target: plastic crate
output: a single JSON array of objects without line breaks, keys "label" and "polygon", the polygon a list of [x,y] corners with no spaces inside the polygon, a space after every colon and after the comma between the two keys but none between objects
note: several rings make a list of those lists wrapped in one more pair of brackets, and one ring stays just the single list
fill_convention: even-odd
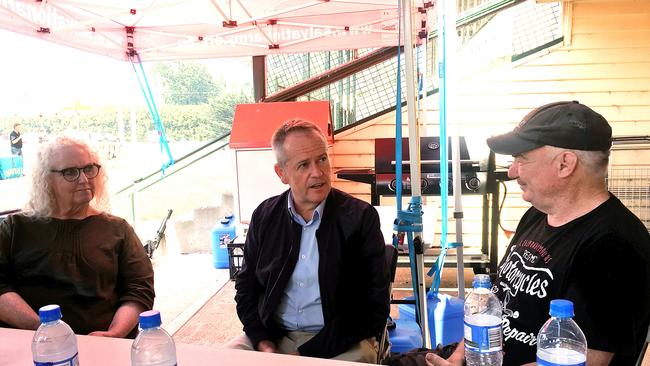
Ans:
[{"label": "plastic crate", "polygon": [[230,279],[234,280],[241,267],[243,259],[243,251],[244,243],[228,243],[227,245],[229,264]]}]

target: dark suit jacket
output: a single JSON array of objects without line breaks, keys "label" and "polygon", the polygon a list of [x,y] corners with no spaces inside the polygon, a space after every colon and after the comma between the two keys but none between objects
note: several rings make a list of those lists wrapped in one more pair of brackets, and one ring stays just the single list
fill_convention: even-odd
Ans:
[{"label": "dark suit jacket", "polygon": [[[333,188],[327,198],[320,226],[316,234],[319,251],[319,263],[318,272],[325,327],[315,336],[299,348],[300,355],[325,358],[330,358],[347,351],[353,344],[381,333],[389,312],[389,278],[384,257],[385,242],[381,233],[378,214],[373,206]],[[274,314],[282,298],[283,293],[297,263],[302,227],[293,221],[288,211],[287,202],[289,191],[261,202],[253,213],[244,249],[244,260],[236,281],[236,291],[237,311],[245,332],[255,346],[262,340],[276,340],[286,333],[274,320]]]}]

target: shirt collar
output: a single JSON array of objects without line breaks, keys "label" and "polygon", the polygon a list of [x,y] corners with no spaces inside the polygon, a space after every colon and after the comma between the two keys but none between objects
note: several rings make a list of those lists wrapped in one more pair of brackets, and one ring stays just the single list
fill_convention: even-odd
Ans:
[{"label": "shirt collar", "polygon": [[312,218],[309,222],[305,222],[304,218],[295,211],[293,199],[291,192],[289,192],[288,197],[288,211],[293,220],[298,223],[304,226],[319,221],[322,216],[324,209],[326,199],[319,204],[314,211]]}]

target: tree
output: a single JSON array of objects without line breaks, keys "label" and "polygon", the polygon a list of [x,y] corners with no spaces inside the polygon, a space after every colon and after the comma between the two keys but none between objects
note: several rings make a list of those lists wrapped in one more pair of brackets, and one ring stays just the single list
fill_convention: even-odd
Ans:
[{"label": "tree", "polygon": [[169,104],[184,105],[192,105],[207,104],[210,98],[218,94],[222,90],[214,81],[206,66],[202,64],[194,62],[166,62],[156,64],[153,69],[161,78],[165,89],[163,93],[165,102]]},{"label": "tree", "polygon": [[[153,71],[162,79],[164,86],[163,94],[167,103],[157,107],[169,141],[187,140],[192,141],[203,141],[216,138],[231,130],[236,104],[252,102],[252,87],[248,82],[238,86],[228,85],[224,79],[214,80],[203,64],[187,62],[157,63]],[[74,114],[67,112],[62,112],[37,118],[14,116],[0,116],[0,133],[7,136],[13,128],[13,123],[20,122],[29,128],[30,133],[37,133],[44,136],[58,134],[78,125],[82,131],[97,135],[101,134],[117,136],[117,121],[118,107],[107,107],[102,109],[97,108],[82,114]],[[143,106],[136,109],[136,118],[139,122],[136,127],[136,134],[139,140],[145,139],[148,133],[155,129],[149,110]],[[125,127],[127,136],[129,136],[131,126],[127,123]]]},{"label": "tree", "polygon": [[233,122],[235,108],[237,104],[248,103],[252,103],[252,96],[242,91],[236,91],[234,92],[224,92],[210,99],[209,104],[211,117],[220,125],[219,134],[229,132],[232,126],[232,120]]}]

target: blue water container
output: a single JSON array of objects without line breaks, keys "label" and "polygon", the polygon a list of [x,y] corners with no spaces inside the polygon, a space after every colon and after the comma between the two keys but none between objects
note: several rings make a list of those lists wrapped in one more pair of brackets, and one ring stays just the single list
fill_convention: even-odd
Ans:
[{"label": "blue water container", "polygon": [[400,318],[394,320],[396,327],[389,331],[389,339],[391,346],[391,352],[404,353],[416,348],[419,348],[423,346],[422,335],[420,328],[416,321],[411,318]]},{"label": "blue water container", "polygon": [[222,219],[216,224],[211,233],[212,241],[213,264],[215,268],[221,269],[228,268],[229,266],[228,250],[226,244],[234,240],[236,236],[236,229],[234,217],[232,214]]},{"label": "blue water container", "polygon": [[[463,322],[464,314],[464,303],[461,299],[444,294],[435,294],[427,293],[427,302],[429,329],[432,348],[439,344],[444,346],[450,344],[460,341],[464,335],[464,326]],[[415,315],[414,305],[408,304],[400,304],[398,307],[400,319],[406,319],[415,320]]]}]

